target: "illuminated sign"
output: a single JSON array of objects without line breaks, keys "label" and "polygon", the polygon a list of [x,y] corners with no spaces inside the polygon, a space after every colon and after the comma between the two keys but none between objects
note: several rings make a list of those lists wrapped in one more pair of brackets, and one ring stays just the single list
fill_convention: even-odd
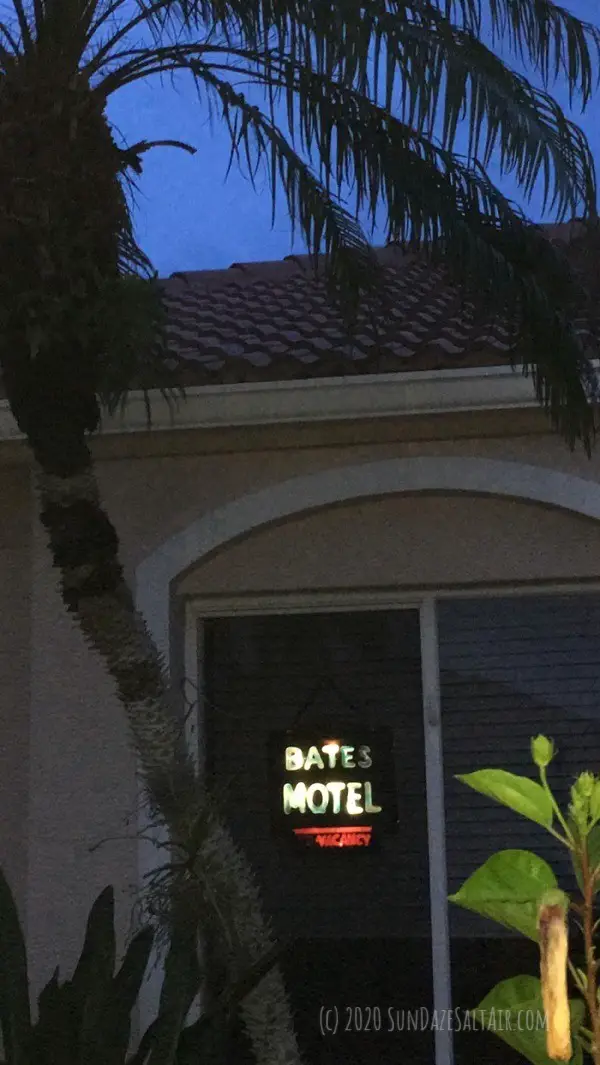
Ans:
[{"label": "illuminated sign", "polygon": [[368,848],[380,835],[394,826],[397,821],[393,764],[393,737],[390,729],[358,729],[355,725],[348,729],[337,727],[335,735],[322,738],[312,730],[310,734],[291,732],[273,734],[271,738],[271,802],[274,825],[279,832],[317,848]]}]

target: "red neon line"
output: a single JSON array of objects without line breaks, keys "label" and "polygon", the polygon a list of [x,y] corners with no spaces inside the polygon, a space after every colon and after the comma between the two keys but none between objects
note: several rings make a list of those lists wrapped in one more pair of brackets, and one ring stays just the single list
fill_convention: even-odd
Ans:
[{"label": "red neon line", "polygon": [[372,826],[361,826],[353,825],[347,827],[343,826],[337,827],[325,827],[321,828],[317,827],[297,828],[293,829],[295,835],[319,835],[339,833],[364,833],[372,831]]}]

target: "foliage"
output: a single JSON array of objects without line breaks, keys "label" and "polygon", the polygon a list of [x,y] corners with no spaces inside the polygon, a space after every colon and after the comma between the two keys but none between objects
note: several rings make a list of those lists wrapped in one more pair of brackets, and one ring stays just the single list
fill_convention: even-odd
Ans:
[{"label": "foliage", "polygon": [[72,1063],[85,1061],[87,1065],[120,1064],[128,1060],[132,1013],[136,1005],[152,949],[153,934],[149,928],[142,929],[131,940],[120,968],[115,972],[114,896],[111,888],[107,888],[98,896],[89,914],[82,952],[71,979],[60,984],[58,968],[39,995],[37,1020],[32,1022],[25,943],[15,903],[7,881],[0,871],[0,1025],[6,1065],[52,1065],[56,1062]]},{"label": "foliage", "polygon": [[[280,194],[316,265],[321,252],[330,289],[352,329],[360,302],[376,317],[388,312],[384,275],[358,219],[385,226],[387,239],[441,258],[468,295],[508,323],[542,402],[572,445],[579,438],[589,450],[595,429],[590,400],[596,396],[597,378],[572,322],[588,298],[584,285],[558,247],[497,189],[487,171],[492,160],[515,178],[527,200],[541,181],[545,205],[559,221],[577,215],[595,225],[596,189],[593,161],[584,134],[565,115],[549,91],[557,77],[587,107],[596,83],[600,30],[547,0],[378,0],[366,6],[358,0],[158,0],[89,0],[12,0],[16,24],[0,21],[0,365],[13,414],[45,468],[60,475],[85,462],[77,438],[99,426],[98,396],[112,403],[131,386],[145,387],[160,363],[142,328],[135,357],[128,339],[141,324],[138,299],[124,299],[119,281],[139,277],[152,293],[157,318],[160,295],[151,265],[135,239],[128,200],[148,150],[160,145],[195,150],[177,141],[143,141],[118,147],[104,111],[109,96],[136,81],[168,74],[190,77],[212,118],[215,107],[231,138],[231,159],[246,167],[252,180],[266,172],[274,208]],[[493,51],[499,40],[543,82],[537,89]],[[463,119],[469,136],[465,154],[457,148]],[[246,85],[264,98],[260,107],[246,97]],[[492,36],[491,48],[481,39],[486,16]],[[172,382],[156,381],[171,394]]]},{"label": "foliage", "polygon": [[[589,772],[580,773],[571,789],[571,800],[565,816],[548,783],[546,771],[555,753],[552,741],[540,735],[531,742],[532,756],[539,773],[539,783],[522,776],[495,769],[485,769],[458,777],[463,782],[544,828],[568,849],[582,896],[572,900],[560,890],[551,867],[533,852],[509,849],[493,854],[450,898],[452,902],[495,921],[540,943],[540,979],[528,975],[509,978],[492,989],[472,1013],[477,1022],[493,1031],[535,1065],[548,1065],[553,1060],[571,1061],[573,1065],[581,1065],[584,1051],[590,1054],[595,1065],[600,1064],[600,994],[597,977],[599,962],[596,954],[594,899],[600,887],[600,778]],[[583,932],[585,968],[578,968],[568,953],[568,913],[575,919]],[[539,1018],[542,1023],[510,1024],[510,1015]],[[570,974],[574,997],[569,1001],[567,974]]]},{"label": "foliage", "polygon": [[201,983],[197,969],[182,980],[180,966],[171,963],[175,953],[173,944],[166,966],[159,1015],[142,1037],[136,1050],[131,1049],[132,1019],[151,956],[154,932],[147,924],[132,937],[117,972],[113,888],[107,887],[99,894],[90,911],[81,953],[71,979],[60,983],[58,967],[37,998],[37,1020],[32,1020],[26,947],[16,904],[7,880],[0,869],[0,1046],[4,1055],[0,1065],[176,1065],[190,1065],[202,1059],[202,1049],[227,1035],[234,1011],[276,961],[275,951],[249,970],[192,1024],[185,1026],[186,1016]]}]

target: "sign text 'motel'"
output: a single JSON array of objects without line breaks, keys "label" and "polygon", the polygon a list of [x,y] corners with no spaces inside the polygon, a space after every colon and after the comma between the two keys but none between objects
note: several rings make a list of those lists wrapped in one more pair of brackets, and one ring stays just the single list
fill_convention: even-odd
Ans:
[{"label": "sign text 'motel'", "polygon": [[364,730],[355,741],[352,735],[322,740],[290,733],[278,734],[274,737],[272,751],[274,819],[280,830],[320,847],[368,847],[384,827],[390,827],[395,821],[395,790],[393,781],[392,738],[388,730]]}]

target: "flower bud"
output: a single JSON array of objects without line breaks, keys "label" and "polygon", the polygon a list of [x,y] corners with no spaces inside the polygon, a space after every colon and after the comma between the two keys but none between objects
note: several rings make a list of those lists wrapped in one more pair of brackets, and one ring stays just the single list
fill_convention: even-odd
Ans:
[{"label": "flower bud", "polygon": [[584,799],[589,799],[592,795],[594,790],[595,780],[594,775],[589,772],[582,772],[577,779],[575,783],[575,788]]},{"label": "flower bud", "polygon": [[546,768],[550,763],[555,753],[553,741],[542,734],[531,739],[531,751],[534,764],[539,768]]},{"label": "flower bud", "polygon": [[594,788],[590,800],[590,813],[593,820],[594,821],[600,820],[600,780],[595,780]]}]

